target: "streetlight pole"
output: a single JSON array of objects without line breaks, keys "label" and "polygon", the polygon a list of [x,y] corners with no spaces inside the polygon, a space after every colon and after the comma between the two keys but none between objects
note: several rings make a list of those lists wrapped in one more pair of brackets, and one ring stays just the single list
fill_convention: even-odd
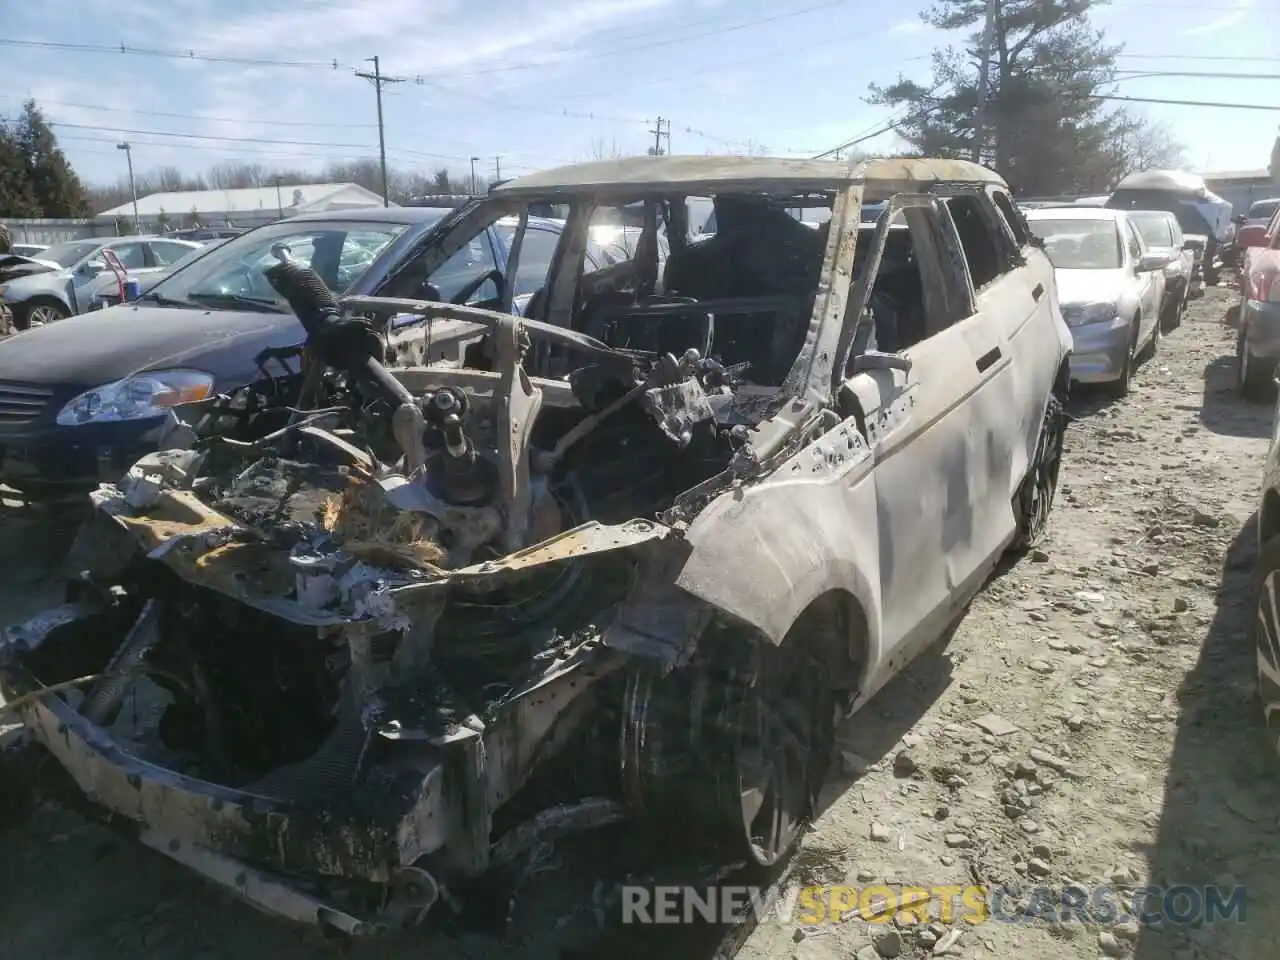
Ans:
[{"label": "streetlight pole", "polygon": [[480,158],[474,156],[470,158],[471,169],[470,184],[470,191],[472,196],[477,195],[476,164]]},{"label": "streetlight pole", "polygon": [[137,194],[131,154],[131,145],[127,142],[117,143],[117,149],[123,150],[126,154],[133,212],[134,232],[136,236],[141,233]]}]

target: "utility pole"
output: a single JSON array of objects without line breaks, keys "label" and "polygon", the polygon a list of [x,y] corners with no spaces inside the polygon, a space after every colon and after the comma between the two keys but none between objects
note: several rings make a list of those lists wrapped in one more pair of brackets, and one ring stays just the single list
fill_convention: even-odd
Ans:
[{"label": "utility pole", "polygon": [[[654,146],[650,149],[649,153],[653,156],[660,156],[664,155],[662,147],[662,137],[666,134],[668,145],[668,154],[670,149],[670,121],[659,116],[655,123],[655,129],[648,131],[653,134],[655,138]],[[667,125],[664,132],[664,123]]]},{"label": "utility pole", "polygon": [[996,0],[986,0],[985,23],[982,41],[981,61],[974,122],[973,162],[982,162],[982,155],[986,132],[986,117],[990,78],[990,63],[994,39]]},{"label": "utility pole", "polygon": [[501,157],[496,155],[494,159],[495,165],[495,180],[500,183],[502,179],[501,170]]},{"label": "utility pole", "polygon": [[382,193],[385,207],[389,206],[389,193],[385,143],[382,101],[382,93],[383,85],[404,82],[403,78],[383,76],[380,72],[380,63],[378,55],[370,58],[366,58],[368,62],[372,62],[374,68],[372,73],[362,72],[356,72],[355,76],[372,81],[376,91],[377,114],[382,188]]},{"label": "utility pole", "polygon": [[281,190],[281,179],[278,175],[275,179],[275,184],[277,196],[279,218],[283,220],[283,210]]},{"label": "utility pole", "polygon": [[477,195],[478,191],[477,187],[476,170],[476,163],[481,159],[473,155],[470,159],[470,192],[473,197]]},{"label": "utility pole", "polygon": [[127,160],[129,181],[132,200],[134,235],[141,234],[137,194],[131,154],[131,145],[127,142],[117,143],[117,149],[123,150],[126,154]]}]

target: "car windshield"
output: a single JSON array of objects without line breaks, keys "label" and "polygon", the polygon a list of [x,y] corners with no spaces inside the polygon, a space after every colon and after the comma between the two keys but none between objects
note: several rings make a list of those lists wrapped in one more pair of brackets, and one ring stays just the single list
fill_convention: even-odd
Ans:
[{"label": "car windshield", "polygon": [[1029,219],[1031,231],[1045,241],[1045,252],[1056,269],[1118,269],[1122,264],[1122,258],[1119,235],[1115,221],[1068,218],[1058,219]]},{"label": "car windshield", "polygon": [[1129,215],[1148,247],[1170,247],[1173,243],[1169,220],[1165,215],[1136,213]]},{"label": "car windshield", "polygon": [[1208,222],[1193,202],[1163,191],[1132,191],[1116,191],[1106,202],[1107,208],[1130,210],[1156,210],[1173,213],[1184,233],[1205,236],[1213,235],[1213,231]]},{"label": "car windshield", "polygon": [[80,260],[103,246],[106,241],[99,239],[73,241],[50,246],[39,252],[39,259],[55,262],[63,267],[71,267]]},{"label": "car windshield", "polygon": [[281,222],[229,240],[212,250],[200,250],[200,256],[153,287],[152,294],[172,300],[187,300],[205,305],[221,300],[229,306],[256,301],[286,310],[287,305],[263,274],[285,254],[315,270],[334,293],[342,293],[363,274],[379,253],[407,228],[407,224],[336,220],[332,221]]},{"label": "car windshield", "polygon": [[1247,215],[1247,220],[1262,221],[1269,222],[1280,206],[1280,200],[1256,201],[1249,209]]}]

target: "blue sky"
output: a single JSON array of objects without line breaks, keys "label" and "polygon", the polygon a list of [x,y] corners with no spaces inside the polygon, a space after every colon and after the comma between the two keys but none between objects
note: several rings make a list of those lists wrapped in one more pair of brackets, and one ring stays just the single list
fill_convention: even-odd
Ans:
[{"label": "blue sky", "polygon": [[[113,44],[246,59],[312,61],[312,66],[276,66],[0,46],[0,113],[13,116],[24,96],[35,96],[55,124],[67,154],[86,181],[113,182],[124,172],[124,158],[113,144],[128,138],[139,170],[171,165],[195,172],[229,159],[316,170],[327,160],[377,156],[373,86],[352,74],[376,53],[385,72],[410,79],[388,87],[384,101],[389,159],[395,167],[466,172],[472,155],[489,176],[499,155],[504,176],[611,152],[642,152],[657,114],[670,119],[674,153],[741,152],[807,156],[883,124],[889,112],[864,103],[868,83],[929,76],[929,50],[949,39],[919,22],[920,0],[380,0],[297,0],[284,6],[251,0],[50,0],[29,4],[7,0],[0,39]],[[1114,0],[1093,17],[1127,51],[1120,67],[1130,71],[1203,71],[1272,74],[1270,78],[1147,77],[1124,80],[1114,91],[1128,96],[1280,104],[1280,3],[1275,0]],[[1189,168],[1214,170],[1264,168],[1280,124],[1280,112],[1134,104],[1148,117],[1167,121],[1186,148]],[[865,146],[889,152],[898,141],[889,133]],[[161,136],[161,132],[201,135],[206,140]]]}]

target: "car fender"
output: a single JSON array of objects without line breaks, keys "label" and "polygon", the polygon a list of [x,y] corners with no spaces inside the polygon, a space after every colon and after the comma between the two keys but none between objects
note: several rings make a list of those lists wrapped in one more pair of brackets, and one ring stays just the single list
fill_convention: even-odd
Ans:
[{"label": "car fender", "polygon": [[677,586],[732,617],[749,624],[775,644],[781,643],[794,623],[814,600],[833,589],[847,592],[856,599],[866,616],[868,663],[877,663],[879,648],[879,539],[872,453],[852,419],[843,422],[784,461],[765,478],[731,488],[715,499],[691,522],[685,536],[692,549],[676,580]]}]

